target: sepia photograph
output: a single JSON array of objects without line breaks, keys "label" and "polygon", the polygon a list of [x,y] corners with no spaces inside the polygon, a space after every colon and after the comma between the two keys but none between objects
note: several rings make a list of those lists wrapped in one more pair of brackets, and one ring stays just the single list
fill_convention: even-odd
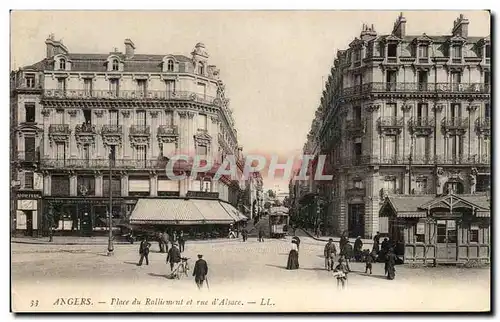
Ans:
[{"label": "sepia photograph", "polygon": [[11,10],[10,15],[10,150],[10,310],[14,313],[122,313],[267,313],[466,312],[487,313],[492,311],[491,132],[491,12],[486,10],[396,10],[392,11],[360,10],[231,10],[101,10]]}]

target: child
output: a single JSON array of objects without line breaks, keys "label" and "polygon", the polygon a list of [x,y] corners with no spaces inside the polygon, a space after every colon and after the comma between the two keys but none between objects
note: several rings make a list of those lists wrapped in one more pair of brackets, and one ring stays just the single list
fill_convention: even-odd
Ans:
[{"label": "child", "polygon": [[337,279],[337,286],[343,288],[341,289],[345,288],[345,287],[347,280],[347,275],[349,271],[345,263],[343,256],[342,255],[339,259],[339,264],[335,267],[334,271],[334,275]]},{"label": "child", "polygon": [[371,276],[372,272],[372,266],[373,258],[369,251],[367,249],[363,251],[363,255],[365,263],[365,274],[369,273],[367,272],[369,271]]}]

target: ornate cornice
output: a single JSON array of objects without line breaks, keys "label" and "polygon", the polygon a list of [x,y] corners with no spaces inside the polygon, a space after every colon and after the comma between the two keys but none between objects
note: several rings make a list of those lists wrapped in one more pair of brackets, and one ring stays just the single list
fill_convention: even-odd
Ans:
[{"label": "ornate cornice", "polygon": [[366,106],[365,110],[370,113],[372,113],[378,111],[380,108],[380,104],[371,104],[367,106]]},{"label": "ornate cornice", "polygon": [[104,112],[104,110],[95,110],[94,112],[97,117],[100,118],[103,116]]}]

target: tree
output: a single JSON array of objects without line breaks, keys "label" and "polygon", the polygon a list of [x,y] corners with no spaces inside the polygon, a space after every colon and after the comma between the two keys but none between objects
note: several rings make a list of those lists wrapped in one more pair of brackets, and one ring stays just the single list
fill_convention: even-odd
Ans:
[{"label": "tree", "polygon": [[288,208],[290,208],[291,204],[290,200],[288,196],[286,196],[283,201],[283,206],[284,206]]},{"label": "tree", "polygon": [[268,193],[269,198],[274,198],[276,197],[275,192],[271,189],[269,189],[267,193]]},{"label": "tree", "polygon": [[271,203],[268,201],[266,201],[264,205],[264,207],[267,211],[268,210],[271,208]]}]

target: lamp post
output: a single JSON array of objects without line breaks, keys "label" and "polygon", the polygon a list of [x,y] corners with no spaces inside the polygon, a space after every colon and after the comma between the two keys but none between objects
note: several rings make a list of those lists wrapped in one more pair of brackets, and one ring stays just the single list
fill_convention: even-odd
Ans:
[{"label": "lamp post", "polygon": [[114,249],[113,244],[112,223],[112,164],[114,156],[112,147],[110,147],[109,160],[109,209],[108,213],[109,219],[109,225],[108,246],[108,256],[114,255],[113,254]]},{"label": "lamp post", "polygon": [[409,161],[408,176],[409,180],[408,185],[408,194],[411,195],[412,193],[412,187],[411,183],[412,177],[411,179],[412,173],[411,174],[412,169],[413,149],[414,145],[413,138],[411,138],[411,142],[410,151],[408,159]]}]

